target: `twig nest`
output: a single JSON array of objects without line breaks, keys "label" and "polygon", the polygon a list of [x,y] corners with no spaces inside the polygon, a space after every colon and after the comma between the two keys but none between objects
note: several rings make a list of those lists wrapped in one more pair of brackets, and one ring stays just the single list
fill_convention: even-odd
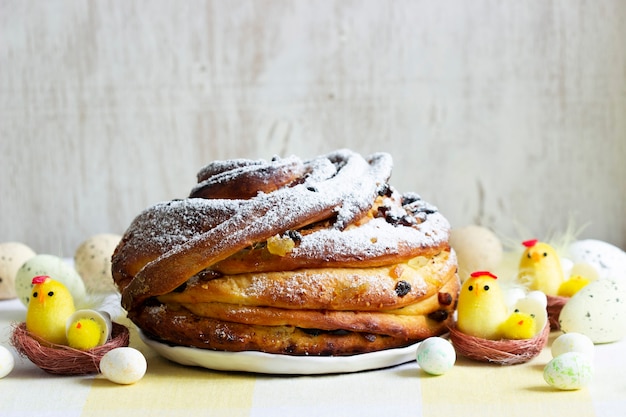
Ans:
[{"label": "twig nest", "polygon": [[480,338],[465,334],[454,327],[450,327],[450,338],[458,354],[477,361],[494,363],[502,365],[513,365],[527,362],[537,356],[547,344],[550,331],[550,326],[546,324],[541,333],[530,339],[522,339],[518,340],[510,339],[492,340]]},{"label": "twig nest", "polygon": [[564,306],[568,301],[570,297],[557,296],[547,295],[547,309],[548,319],[550,326],[551,330],[560,330],[560,326],[559,319],[561,311]]},{"label": "twig nest", "polygon": [[50,344],[43,344],[26,329],[25,323],[21,323],[14,327],[11,342],[21,356],[25,356],[40,368],[49,373],[60,375],[81,375],[98,373],[100,361],[105,354],[112,349],[129,346],[129,330],[121,324],[113,323],[111,338],[107,343],[85,351],[72,348],[64,345]]}]

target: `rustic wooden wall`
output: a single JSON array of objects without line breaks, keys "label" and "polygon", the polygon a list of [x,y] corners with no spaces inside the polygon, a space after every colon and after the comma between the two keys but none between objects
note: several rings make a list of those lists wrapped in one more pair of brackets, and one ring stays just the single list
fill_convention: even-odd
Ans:
[{"label": "rustic wooden wall", "polygon": [[486,224],[506,236],[539,237],[565,228],[569,221],[585,228],[583,234],[626,247],[626,3],[619,0],[582,1],[535,0],[522,2],[474,1],[330,1],[243,0],[227,1],[0,1],[0,241],[19,240],[39,251],[70,256],[82,239],[99,232],[123,232],[136,213],[157,201],[185,196],[195,180],[195,172],[209,160],[237,157],[263,158],[292,154],[308,157],[346,146],[363,153],[388,150],[396,159],[392,183],[404,191],[416,191],[437,205],[456,227],[471,223]]}]

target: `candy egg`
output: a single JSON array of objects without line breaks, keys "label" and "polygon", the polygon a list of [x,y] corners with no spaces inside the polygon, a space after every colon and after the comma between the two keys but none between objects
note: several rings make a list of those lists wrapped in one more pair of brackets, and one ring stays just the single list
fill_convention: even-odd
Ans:
[{"label": "candy egg", "polygon": [[113,349],[106,353],[102,358],[100,362],[100,370],[105,378],[115,383],[124,385],[133,384],[140,380],[145,374],[147,367],[147,363],[143,354],[134,348],[128,347],[122,347]]},{"label": "candy egg", "polygon": [[32,286],[32,279],[36,276],[46,275],[57,281],[62,283],[70,292],[75,302],[78,304],[86,298],[86,290],[83,281],[74,268],[61,258],[51,255],[39,254],[26,261],[19,269],[16,274],[15,283],[16,291],[19,298],[26,307],[28,303]]},{"label": "candy egg", "polygon": [[8,349],[3,346],[0,346],[0,379],[3,378],[11,372],[14,366],[14,358],[12,354]]},{"label": "candy egg", "polygon": [[456,359],[456,353],[451,343],[443,338],[437,337],[431,337],[421,342],[417,349],[416,356],[418,365],[426,372],[433,375],[441,375],[445,373],[454,366]]},{"label": "candy egg", "polygon": [[582,333],[591,339],[593,343],[605,343],[612,342],[622,339],[626,334],[626,282],[618,282],[607,279],[600,279],[590,283],[577,292],[562,308],[559,318],[561,330],[565,333]]},{"label": "candy egg", "polygon": [[584,354],[577,352],[567,352],[553,359],[545,366],[543,374],[545,381],[551,386],[563,390],[575,390],[583,388],[591,381],[592,375],[592,367],[591,360]]},{"label": "candy egg", "polygon": [[594,345],[590,338],[580,333],[568,333],[561,335],[555,339],[551,347],[551,355],[555,358],[565,353],[572,352],[576,352],[587,355],[591,359],[593,359],[595,351]]},{"label": "candy egg", "polygon": [[474,271],[489,271],[493,270],[500,264],[503,254],[503,249],[502,244],[498,237],[490,230],[484,227],[473,225],[460,228],[452,229],[450,235],[450,244],[456,253],[459,267],[459,275],[463,281]]},{"label": "candy egg", "polygon": [[74,265],[78,273],[82,277],[87,288],[93,292],[107,292],[116,291],[111,272],[111,257],[121,238],[121,236],[114,234],[99,234],[91,237],[80,244],[75,253],[74,258]]},{"label": "candy egg", "polygon": [[616,278],[623,275],[626,270],[626,252],[619,248],[606,242],[593,239],[574,241],[568,248],[568,255],[571,260],[575,262],[584,262],[592,265],[598,272],[600,278]]},{"label": "candy egg", "polygon": [[15,279],[18,270],[24,262],[37,254],[29,247],[19,242],[5,242],[0,245],[0,300],[16,298]]}]

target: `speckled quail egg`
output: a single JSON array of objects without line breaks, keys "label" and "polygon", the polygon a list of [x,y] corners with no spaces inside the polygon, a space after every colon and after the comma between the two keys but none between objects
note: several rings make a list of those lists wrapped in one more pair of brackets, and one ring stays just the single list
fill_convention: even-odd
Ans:
[{"label": "speckled quail egg", "polygon": [[17,294],[19,298],[25,306],[28,306],[29,299],[32,287],[32,277],[45,275],[49,276],[53,279],[62,283],[68,290],[71,294],[75,303],[79,304],[86,299],[86,288],[81,278],[73,267],[63,259],[54,255],[44,254],[38,254],[25,262],[19,269],[16,275],[15,286]]},{"label": "speckled quail egg", "polygon": [[82,242],[77,249],[74,256],[74,264],[75,268],[83,280],[88,290],[95,293],[108,292],[116,291],[111,272],[111,257],[121,238],[121,236],[114,234],[99,234],[91,237]]},{"label": "speckled quail egg", "polygon": [[17,293],[15,287],[15,279],[18,270],[24,262],[37,254],[27,245],[17,242],[5,242],[0,245],[0,299],[12,299],[17,297]]},{"label": "speckled quail egg", "polygon": [[581,333],[590,338],[594,344],[612,342],[622,339],[626,334],[626,280],[616,281],[605,279],[599,279],[588,284],[571,297],[563,307],[559,316],[560,329],[566,333]]}]

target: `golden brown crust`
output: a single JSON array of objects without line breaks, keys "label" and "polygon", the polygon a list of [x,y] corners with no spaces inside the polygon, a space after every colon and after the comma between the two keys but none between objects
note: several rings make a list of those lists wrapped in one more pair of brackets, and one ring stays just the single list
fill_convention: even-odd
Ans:
[{"label": "golden brown crust", "polygon": [[157,204],[141,213],[130,226],[112,257],[113,277],[122,294],[122,302],[132,320],[147,333],[175,344],[234,351],[257,350],[274,353],[343,355],[395,347],[444,332],[455,306],[458,287],[455,257],[448,244],[449,225],[444,216],[414,193],[400,194],[387,184],[392,166],[390,155],[376,154],[366,158],[345,149],[306,162],[293,157],[269,162],[241,160],[216,162],[202,169],[190,198]]}]

